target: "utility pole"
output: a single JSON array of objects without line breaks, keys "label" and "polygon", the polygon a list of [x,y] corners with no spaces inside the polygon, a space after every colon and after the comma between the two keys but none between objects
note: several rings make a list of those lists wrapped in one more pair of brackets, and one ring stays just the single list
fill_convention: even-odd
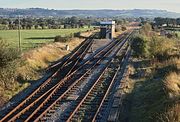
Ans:
[{"label": "utility pole", "polygon": [[21,52],[21,34],[20,21],[20,14],[18,17],[18,30],[19,42],[19,52]]}]

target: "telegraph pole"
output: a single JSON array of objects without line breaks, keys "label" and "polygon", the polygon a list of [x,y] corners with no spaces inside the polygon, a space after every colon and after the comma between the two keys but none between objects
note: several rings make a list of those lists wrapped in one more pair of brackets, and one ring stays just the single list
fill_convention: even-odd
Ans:
[{"label": "telegraph pole", "polygon": [[20,22],[20,14],[18,17],[18,30],[19,42],[19,46],[18,49],[19,47],[19,52],[21,52],[21,35]]}]

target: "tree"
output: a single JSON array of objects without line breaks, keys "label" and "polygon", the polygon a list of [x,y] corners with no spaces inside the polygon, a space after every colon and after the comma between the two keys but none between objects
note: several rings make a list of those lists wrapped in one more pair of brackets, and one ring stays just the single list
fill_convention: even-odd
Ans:
[{"label": "tree", "polygon": [[180,18],[177,18],[176,21],[177,25],[180,25]]},{"label": "tree", "polygon": [[149,36],[149,34],[152,30],[152,26],[148,23],[147,23],[142,26],[141,33],[147,35],[145,36]]},{"label": "tree", "polygon": [[38,30],[38,25],[37,24],[34,26],[36,30],[37,28]]},{"label": "tree", "polygon": [[122,28],[122,31],[124,31],[128,29],[124,26],[122,26],[121,30]]},{"label": "tree", "polygon": [[146,38],[139,35],[136,35],[133,39],[133,41],[131,47],[133,49],[134,53],[135,56],[139,57],[143,56],[141,57],[148,57],[149,53],[148,51],[148,47],[147,40],[145,39]]},{"label": "tree", "polygon": [[8,25],[8,21],[5,19],[3,19],[2,22],[3,25]]},{"label": "tree", "polygon": [[71,24],[77,24],[79,20],[78,19],[78,18],[74,16],[70,18]]},{"label": "tree", "polygon": [[174,45],[174,41],[165,37],[161,37],[153,36],[151,40],[149,46],[150,44],[149,48],[150,46],[149,51],[151,56],[159,60],[164,59],[162,58],[166,58],[168,57],[168,53],[173,49]]},{"label": "tree", "polygon": [[165,19],[160,17],[158,17],[154,19],[156,25],[158,26],[162,26],[162,25],[167,23]]},{"label": "tree", "polygon": [[124,22],[122,19],[117,19],[119,20],[115,20],[117,25],[121,25],[125,23]]},{"label": "tree", "polygon": [[8,43],[3,40],[0,38],[0,48],[1,46],[0,51],[0,66],[1,68],[7,66],[5,65],[9,65],[7,64],[17,58],[18,55],[16,54],[18,54],[16,50],[9,47]]}]

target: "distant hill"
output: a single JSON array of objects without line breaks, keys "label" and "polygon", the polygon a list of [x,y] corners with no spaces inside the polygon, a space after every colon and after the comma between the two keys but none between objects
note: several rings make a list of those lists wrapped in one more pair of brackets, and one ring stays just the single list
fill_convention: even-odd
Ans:
[{"label": "distant hill", "polygon": [[4,8],[0,8],[0,16],[5,17],[13,17],[19,15],[27,16],[40,17],[48,17],[52,16],[52,17],[56,16],[60,17],[75,16],[88,17],[86,16],[101,17],[112,17],[116,16],[125,17],[147,17],[151,18],[158,17],[169,17],[176,18],[180,17],[180,13],[171,12],[164,10],[158,10],[142,9],[124,10],[112,10],[108,9],[96,10],[59,10],[49,9],[37,8],[19,9]]}]

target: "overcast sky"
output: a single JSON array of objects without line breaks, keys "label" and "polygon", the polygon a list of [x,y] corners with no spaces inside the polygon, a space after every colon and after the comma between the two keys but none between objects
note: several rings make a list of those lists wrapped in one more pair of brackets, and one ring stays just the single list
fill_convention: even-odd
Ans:
[{"label": "overcast sky", "polygon": [[45,8],[64,9],[136,9],[134,8],[141,9],[160,9],[172,11],[180,13],[180,0],[0,0],[0,7],[3,8],[23,8],[38,7]]}]

